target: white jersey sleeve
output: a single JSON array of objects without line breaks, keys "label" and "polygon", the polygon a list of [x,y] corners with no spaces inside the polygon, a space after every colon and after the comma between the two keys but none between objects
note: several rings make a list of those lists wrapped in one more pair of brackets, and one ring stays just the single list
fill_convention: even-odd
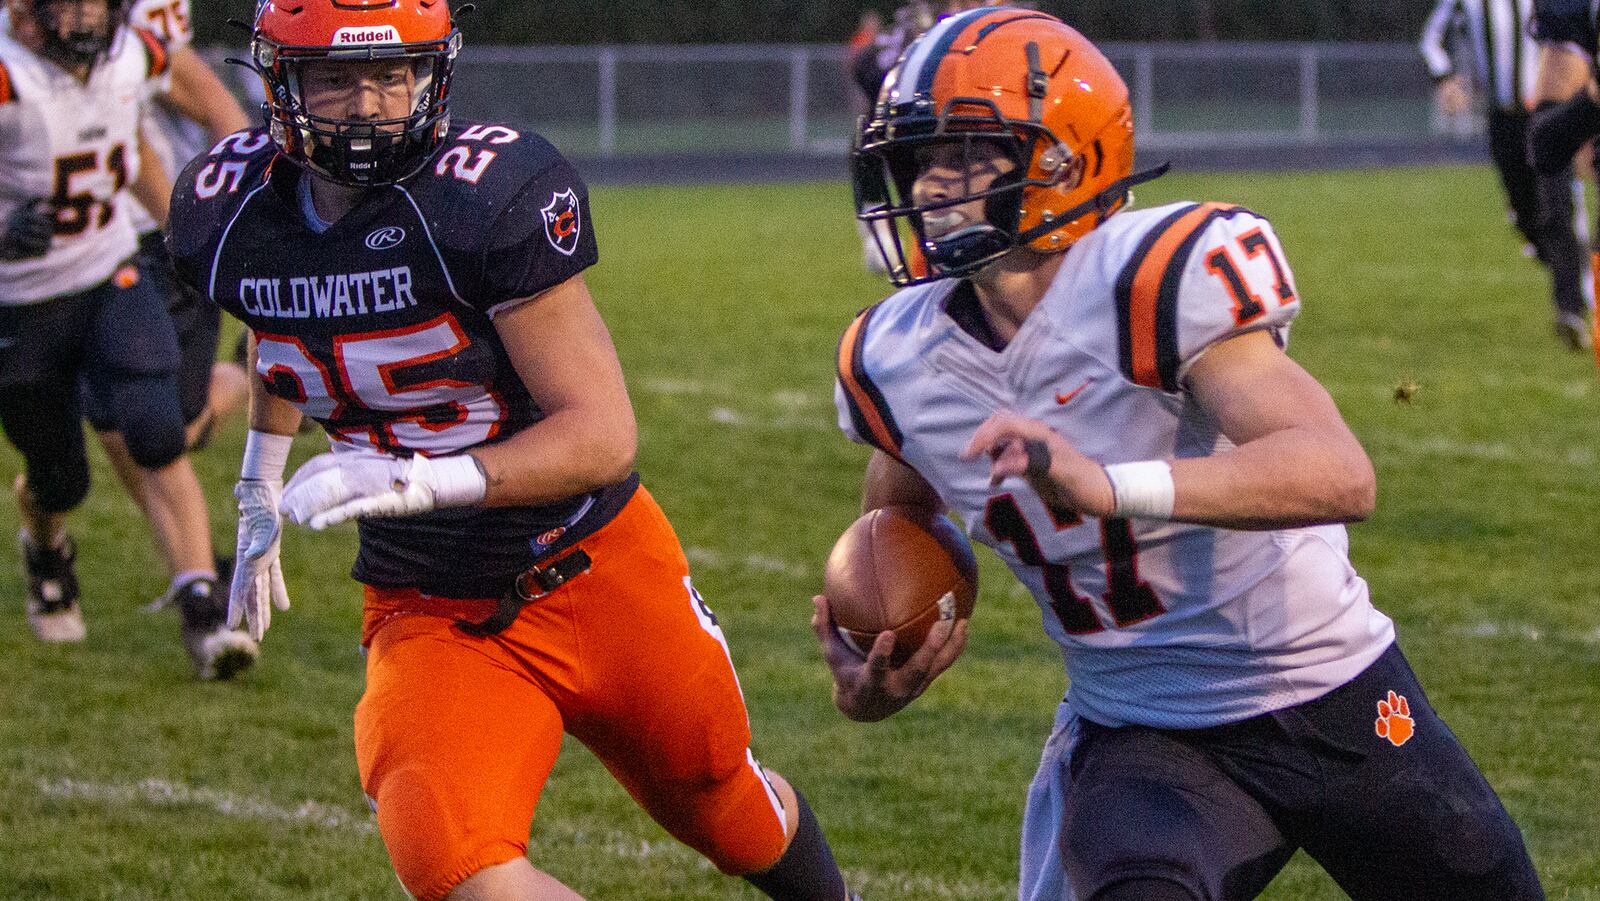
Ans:
[{"label": "white jersey sleeve", "polygon": [[1179,206],[1142,235],[1116,280],[1120,356],[1124,376],[1137,385],[1179,393],[1190,365],[1211,345],[1249,331],[1269,330],[1281,348],[1287,344],[1289,324],[1300,308],[1297,291],[1279,240],[1267,220],[1242,207],[1210,203]]}]

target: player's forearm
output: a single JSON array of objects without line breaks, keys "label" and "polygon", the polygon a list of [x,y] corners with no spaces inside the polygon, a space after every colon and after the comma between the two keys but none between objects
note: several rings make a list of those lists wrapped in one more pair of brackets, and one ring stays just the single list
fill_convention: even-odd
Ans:
[{"label": "player's forearm", "polygon": [[279,435],[295,435],[303,418],[300,411],[290,403],[267,392],[265,384],[253,375],[257,372],[256,361],[256,346],[253,336],[248,342],[247,365],[247,375],[249,386],[248,418],[250,430]]},{"label": "player's forearm", "polygon": [[487,484],[483,506],[518,506],[551,503],[623,481],[632,473],[638,438],[632,417],[596,416],[593,411],[573,409],[558,411],[503,442],[474,449],[470,452],[481,464]]},{"label": "player's forearm", "polygon": [[899,506],[915,508],[932,515],[944,513],[945,505],[937,493],[920,474],[881,451],[876,451],[869,461],[863,487],[862,513],[888,506]]},{"label": "player's forearm", "polygon": [[1172,461],[1174,490],[1172,519],[1225,528],[1252,530],[1293,527],[1362,520],[1371,514],[1375,500],[1375,478],[1371,463],[1355,438],[1345,429],[1302,427],[1282,430],[1217,455]]},{"label": "player's forearm", "polygon": [[215,140],[250,127],[252,123],[233,95],[199,54],[191,48],[184,48],[173,55],[171,64],[172,78],[171,89],[161,98],[181,114],[204,127]]},{"label": "player's forearm", "polygon": [[139,148],[140,162],[139,175],[129,187],[133,195],[157,223],[164,228],[169,214],[172,191],[172,185],[163,168],[159,158],[141,135]]}]

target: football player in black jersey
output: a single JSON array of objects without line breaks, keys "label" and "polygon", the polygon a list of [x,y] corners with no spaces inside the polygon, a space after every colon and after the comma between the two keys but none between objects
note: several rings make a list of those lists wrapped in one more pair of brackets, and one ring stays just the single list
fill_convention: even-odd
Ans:
[{"label": "football player in black jersey", "polygon": [[[581,275],[598,257],[585,186],[565,159],[539,136],[501,125],[451,124],[446,99],[460,40],[444,1],[414,0],[275,0],[258,10],[251,56],[268,90],[268,129],[238,134],[189,166],[175,186],[170,241],[179,272],[253,332],[251,424],[238,488],[240,527],[232,615],[261,637],[272,609],[289,606],[277,557],[282,512],[313,529],[357,518],[361,542],[353,576],[365,585],[366,691],[355,713],[358,767],[393,864],[409,893],[422,900],[577,897],[525,858],[534,807],[567,730],[593,750],[641,805],[674,836],[775,899],[843,901],[848,892],[805,799],[752,756],[747,715],[718,621],[691,583],[683,553],[667,520],[633,472],[637,428],[614,349]],[[333,446],[281,484],[290,440],[303,414],[319,421]]]},{"label": "football player in black jersey", "polygon": [[[1540,46],[1535,87],[1535,110],[1530,120],[1527,137],[1529,160],[1541,175],[1557,174],[1569,167],[1580,150],[1600,135],[1600,85],[1596,85],[1595,74],[1600,56],[1600,27],[1597,23],[1597,7],[1588,0],[1536,0],[1529,30]],[[1600,316],[1588,323],[1557,320],[1557,332],[1574,347],[1593,346],[1600,355],[1600,343],[1586,329],[1600,333]],[[1592,257],[1591,268],[1600,280],[1600,253]]]}]

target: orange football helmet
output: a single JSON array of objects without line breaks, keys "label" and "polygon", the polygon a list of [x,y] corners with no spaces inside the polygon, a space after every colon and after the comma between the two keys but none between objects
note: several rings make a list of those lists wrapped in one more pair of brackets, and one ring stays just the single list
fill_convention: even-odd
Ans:
[{"label": "orange football helmet", "polygon": [[[263,0],[255,16],[250,62],[265,83],[268,131],[287,157],[323,177],[342,184],[363,187],[390,184],[414,176],[437,151],[449,126],[448,87],[461,42],[447,0]],[[301,68],[307,61],[360,61],[410,59],[416,74],[410,113],[404,118],[362,121],[313,115],[306,107],[300,82]]]},{"label": "orange football helmet", "polygon": [[[1045,252],[1063,251],[1126,203],[1129,187],[1165,173],[1165,166],[1133,175],[1134,132],[1128,89],[1119,74],[1091,42],[1053,16],[1024,8],[986,6],[947,16],[910,46],[887,76],[872,113],[861,120],[853,153],[853,178],[858,218],[873,225],[895,284],[902,286],[971,274],[1019,246]],[[919,205],[912,192],[922,160],[937,146],[953,144],[969,154],[977,144],[1000,148],[1016,167],[982,190]],[[923,214],[984,199],[985,220],[930,240],[924,232]]]}]

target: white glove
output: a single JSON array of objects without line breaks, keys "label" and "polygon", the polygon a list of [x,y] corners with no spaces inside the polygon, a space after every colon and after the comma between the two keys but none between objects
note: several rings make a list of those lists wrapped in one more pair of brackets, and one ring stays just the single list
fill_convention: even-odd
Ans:
[{"label": "white glove", "polygon": [[237,553],[228,604],[227,626],[235,629],[243,620],[252,639],[259,642],[270,624],[271,607],[286,611],[290,606],[279,560],[281,529],[279,502],[283,487],[281,480],[240,479],[233,492],[238,501],[239,517],[237,539]]},{"label": "white glove", "polygon": [[368,449],[320,454],[300,467],[286,487],[283,497],[285,511],[296,523],[318,530],[350,519],[371,516],[411,516],[442,507],[468,506],[483,500],[487,489],[486,479],[476,459],[464,454],[431,458],[418,454],[403,459]]}]

